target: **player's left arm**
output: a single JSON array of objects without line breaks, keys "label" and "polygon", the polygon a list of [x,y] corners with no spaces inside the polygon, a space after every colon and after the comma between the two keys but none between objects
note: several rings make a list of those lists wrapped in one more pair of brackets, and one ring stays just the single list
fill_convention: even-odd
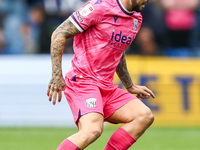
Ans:
[{"label": "player's left arm", "polygon": [[120,62],[117,67],[116,70],[116,72],[121,81],[125,87],[127,89],[131,88],[134,84],[133,83],[127,68],[126,60],[125,56],[125,52],[124,52],[120,60]]},{"label": "player's left arm", "polygon": [[134,85],[132,81],[131,77],[128,71],[125,55],[125,52],[124,52],[121,58],[120,62],[117,67],[116,70],[116,72],[121,81],[127,90],[129,92],[133,94],[137,94],[137,97],[140,98],[149,98],[151,95],[154,99],[155,97],[155,96],[153,92],[145,86]]}]

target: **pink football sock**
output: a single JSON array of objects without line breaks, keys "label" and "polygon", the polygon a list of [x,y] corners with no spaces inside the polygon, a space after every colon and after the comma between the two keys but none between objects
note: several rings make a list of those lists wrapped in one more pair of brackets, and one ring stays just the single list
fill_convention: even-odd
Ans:
[{"label": "pink football sock", "polygon": [[136,142],[136,140],[127,132],[122,128],[120,128],[116,130],[111,137],[106,146],[104,149],[105,150],[127,150],[132,144]]},{"label": "pink football sock", "polygon": [[67,139],[65,139],[59,146],[57,149],[58,150],[80,150],[76,145],[69,140]]}]

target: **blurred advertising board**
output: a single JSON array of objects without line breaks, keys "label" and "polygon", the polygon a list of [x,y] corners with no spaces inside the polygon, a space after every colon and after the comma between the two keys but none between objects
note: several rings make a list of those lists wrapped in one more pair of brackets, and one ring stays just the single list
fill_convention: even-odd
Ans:
[{"label": "blurred advertising board", "polygon": [[[34,126],[75,126],[71,112],[71,111],[64,95],[62,101],[54,106],[48,99],[47,94],[47,89],[49,81],[51,77],[51,59],[50,55],[0,55],[0,69],[1,67],[0,76],[0,126],[10,126],[8,127],[17,126],[29,126],[27,127]],[[69,69],[71,65],[70,61],[73,55],[63,55],[63,74],[65,74]]]},{"label": "blurred advertising board", "polygon": [[[146,100],[142,100],[153,112],[155,117],[154,126],[200,126],[200,68],[199,70],[200,63],[200,59],[182,58],[176,58],[154,57],[147,57],[131,56],[127,56],[127,65],[132,78],[134,84],[144,85],[151,89],[155,93],[156,97],[155,99],[151,98]],[[123,88],[121,83],[117,76],[115,76],[114,83]]]},{"label": "blurred advertising board", "polygon": [[[61,103],[57,103],[55,107],[48,100],[46,93],[49,80],[51,76],[51,60],[50,55],[2,55],[0,58],[0,106],[0,126],[75,126],[71,112],[71,111],[64,95]],[[155,99],[151,98],[143,101],[153,112],[155,117],[154,126],[200,126],[200,68],[199,70],[200,63],[200,59],[187,59],[175,58],[155,57],[127,56],[127,64],[134,83],[140,85],[144,85],[151,89],[155,93],[156,97]],[[71,66],[71,60],[74,55],[63,55],[63,75],[68,71]],[[123,87],[119,79],[115,75],[114,83],[119,85],[122,89]]]}]

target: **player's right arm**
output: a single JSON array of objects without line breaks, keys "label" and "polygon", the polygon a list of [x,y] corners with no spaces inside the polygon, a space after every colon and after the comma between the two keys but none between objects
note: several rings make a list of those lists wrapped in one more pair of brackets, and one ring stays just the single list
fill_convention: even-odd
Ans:
[{"label": "player's right arm", "polygon": [[62,56],[63,54],[66,41],[66,39],[71,38],[80,33],[80,32],[72,23],[69,19],[65,20],[61,25],[60,24],[57,28],[53,33],[51,39],[51,48],[50,48],[52,67],[52,76],[48,85],[48,86],[47,94],[50,102],[52,99],[52,95],[53,97],[53,103],[55,106],[57,97],[58,94],[58,102],[60,102],[62,97],[62,91],[64,91],[66,84],[62,74],[62,64],[61,66],[62,60]]}]

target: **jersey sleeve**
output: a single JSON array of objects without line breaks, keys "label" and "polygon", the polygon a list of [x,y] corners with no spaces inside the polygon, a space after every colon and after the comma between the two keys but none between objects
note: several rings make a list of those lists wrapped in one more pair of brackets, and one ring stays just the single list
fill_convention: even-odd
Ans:
[{"label": "jersey sleeve", "polygon": [[74,12],[72,14],[69,18],[71,22],[75,25],[77,29],[81,32],[85,31],[88,28],[93,25],[100,23],[103,17],[104,11],[105,13],[105,8],[103,3],[102,0],[90,0],[81,8]]}]

